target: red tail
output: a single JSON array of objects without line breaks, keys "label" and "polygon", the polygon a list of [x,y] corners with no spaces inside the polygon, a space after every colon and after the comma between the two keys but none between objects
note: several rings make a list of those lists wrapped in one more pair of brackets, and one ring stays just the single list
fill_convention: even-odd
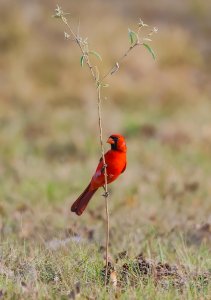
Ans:
[{"label": "red tail", "polygon": [[90,191],[89,192],[90,185],[90,183],[84,191],[73,204],[71,207],[71,211],[76,213],[76,214],[80,216],[82,214],[89,202],[92,197],[97,190],[97,189]]}]

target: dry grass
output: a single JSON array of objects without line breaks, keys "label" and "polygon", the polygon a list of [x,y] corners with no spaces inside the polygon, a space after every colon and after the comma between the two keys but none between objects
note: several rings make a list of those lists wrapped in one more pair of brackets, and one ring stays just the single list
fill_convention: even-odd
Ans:
[{"label": "dry grass", "polygon": [[[210,255],[211,238],[210,221],[211,204],[210,199],[211,162],[210,157],[211,144],[210,105],[210,50],[209,41],[210,31],[208,2],[195,1],[184,3],[180,1],[170,5],[168,1],[160,1],[158,5],[141,4],[136,0],[132,6],[126,1],[91,4],[81,0],[81,4],[62,1],[61,5],[72,13],[75,24],[80,13],[82,27],[94,48],[103,55],[105,71],[127,45],[127,30],[139,16],[160,28],[153,45],[158,57],[155,64],[142,49],[141,53],[132,55],[112,80],[112,84],[106,95],[107,99],[104,103],[105,136],[118,131],[126,135],[128,146],[128,171],[111,187],[111,262],[117,277],[116,292],[111,282],[108,295],[103,286],[102,270],[104,264],[102,260],[104,240],[104,203],[99,190],[83,217],[78,218],[69,212],[70,204],[86,185],[100,156],[96,127],[97,113],[93,99],[94,95],[88,72],[81,70],[77,52],[63,40],[61,34],[62,28],[51,19],[53,9],[51,1],[32,1],[19,4],[3,0],[0,12],[0,64],[1,68],[0,95],[0,233],[0,299],[72,299],[79,288],[76,284],[80,281],[80,294],[82,299],[108,298],[135,299],[208,299],[211,292],[209,273],[211,268]],[[144,255],[140,266],[151,270],[146,274],[132,266],[137,263],[136,257],[141,251]],[[121,280],[123,264],[129,265],[129,276],[136,279],[125,282]],[[177,286],[172,278],[173,266],[176,266],[184,284]],[[116,254],[126,249],[129,255],[116,263]],[[154,266],[147,268],[149,261]]]}]

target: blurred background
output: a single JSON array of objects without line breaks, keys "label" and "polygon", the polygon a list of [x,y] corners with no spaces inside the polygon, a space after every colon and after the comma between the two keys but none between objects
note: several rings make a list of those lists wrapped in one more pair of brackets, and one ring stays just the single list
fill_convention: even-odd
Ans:
[{"label": "blurred background", "polygon": [[[109,79],[110,87],[104,90],[103,112],[104,140],[112,133],[119,132],[126,136],[128,147],[128,169],[118,181],[112,185],[110,202],[111,218],[111,237],[114,248],[133,247],[144,241],[146,236],[168,236],[168,240],[176,229],[187,235],[187,240],[191,245],[206,241],[210,242],[211,190],[211,84],[211,2],[198,0],[122,1],[79,0],[58,2],[64,11],[70,13],[72,27],[77,29],[79,18],[81,36],[89,38],[90,47],[101,54],[103,63],[93,58],[93,63],[97,63],[101,72],[105,73],[125,51],[129,45],[128,28],[135,30],[140,17],[148,24],[159,28],[158,34],[154,35],[151,45],[158,57],[155,62],[145,48],[137,48],[124,62],[118,72]],[[104,205],[100,190],[92,201],[83,217],[79,218],[69,212],[70,205],[86,186],[100,157],[95,90],[88,69],[80,67],[80,54],[74,44],[64,40],[63,33],[66,29],[60,21],[52,18],[57,1],[25,0],[1,0],[0,9],[0,188],[0,230],[3,239],[9,236],[15,239],[48,240],[69,235],[76,231],[82,235],[94,234],[94,240],[102,240]]]}]

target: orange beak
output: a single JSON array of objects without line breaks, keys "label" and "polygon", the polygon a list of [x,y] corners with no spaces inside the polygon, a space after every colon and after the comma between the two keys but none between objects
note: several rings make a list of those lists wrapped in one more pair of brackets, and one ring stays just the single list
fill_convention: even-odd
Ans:
[{"label": "orange beak", "polygon": [[116,143],[115,142],[110,136],[109,139],[108,138],[107,143],[112,144]]}]

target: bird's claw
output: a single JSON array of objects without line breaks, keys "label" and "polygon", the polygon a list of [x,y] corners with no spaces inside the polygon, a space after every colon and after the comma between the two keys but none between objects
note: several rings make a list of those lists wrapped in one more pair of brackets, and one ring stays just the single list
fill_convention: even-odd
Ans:
[{"label": "bird's claw", "polygon": [[102,196],[106,198],[109,196],[109,192],[107,191],[105,191],[105,192]]},{"label": "bird's claw", "polygon": [[101,171],[103,173],[105,173],[105,169],[107,168],[107,164],[105,163],[102,168]]}]

